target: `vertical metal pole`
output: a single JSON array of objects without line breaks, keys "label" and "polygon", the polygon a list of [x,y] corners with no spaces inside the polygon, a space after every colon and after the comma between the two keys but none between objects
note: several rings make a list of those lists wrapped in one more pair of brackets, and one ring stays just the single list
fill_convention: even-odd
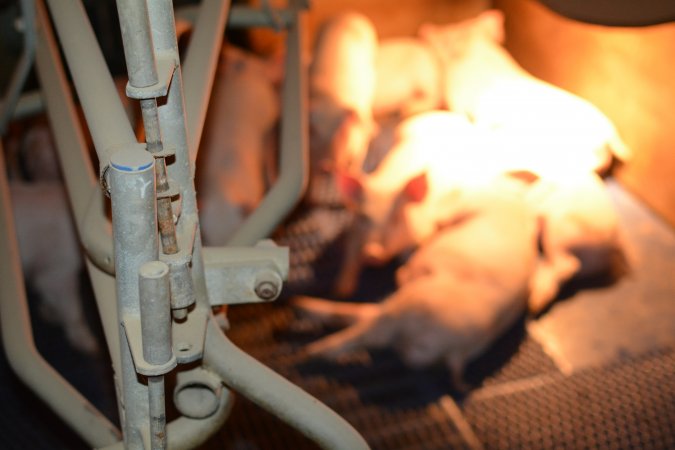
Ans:
[{"label": "vertical metal pole", "polygon": [[149,411],[147,386],[141,383],[136,372],[130,348],[122,322],[126,316],[140,317],[139,282],[139,270],[144,263],[158,259],[159,247],[157,236],[154,163],[154,159],[148,152],[129,149],[125,149],[114,153],[111,157],[110,179],[116,279],[120,339],[121,381],[123,404],[121,421],[123,425],[125,448],[130,449],[144,449],[142,431],[146,428]]},{"label": "vertical metal pole", "polygon": [[[181,217],[190,216],[197,219],[197,208],[194,184],[194,165],[191,164],[185,116],[185,109],[182,85],[182,75],[176,35],[172,0],[148,0],[148,9],[155,53],[173,55],[176,64],[169,88],[165,103],[158,107],[160,123],[164,145],[175,150],[175,160],[168,168],[170,178],[176,182],[182,199],[182,210]],[[198,231],[192,249],[180,249],[185,252],[191,251],[192,255],[191,276],[196,301],[209,308],[201,249],[201,239]],[[174,317],[180,319],[183,314],[174,309]],[[178,232],[191,232],[191,230],[180,230],[180,223]]]},{"label": "vertical metal pole", "polygon": [[[136,88],[142,88],[152,86],[158,82],[157,68],[151,33],[146,0],[117,0],[117,6],[121,27],[126,62],[130,85]],[[156,98],[142,98],[140,102],[146,137],[147,149],[152,153],[162,152],[163,148]],[[167,196],[161,195],[158,199],[158,213],[159,227],[163,251],[167,254],[174,254],[178,252],[178,248],[171,204],[171,199]],[[168,192],[169,188],[167,177],[166,163],[164,158],[158,158],[156,165],[156,181],[157,193],[162,194]]]},{"label": "vertical metal pole", "polygon": [[148,87],[158,82],[156,67],[156,61],[152,46],[152,40],[148,18],[147,5],[145,0],[117,0],[117,6],[128,74],[130,85],[137,87]]},{"label": "vertical metal pole", "polygon": [[[144,359],[150,364],[159,365],[167,363],[172,358],[171,333],[171,317],[169,279],[169,268],[165,263],[158,261],[147,262],[142,266],[139,273],[142,341]],[[164,375],[148,376],[150,425],[150,444],[152,450],[163,450],[167,449],[166,430],[165,397]]]},{"label": "vertical metal pole", "polygon": [[176,37],[172,0],[148,0],[148,9],[154,48],[156,54],[164,53],[173,55],[176,63],[176,68],[171,81],[165,104],[159,106],[158,111],[164,144],[175,149],[175,162],[169,167],[170,177],[178,182],[183,202],[182,207],[184,213],[196,214],[196,201],[189,156],[187,135],[184,110],[184,101],[182,89],[182,77]]}]

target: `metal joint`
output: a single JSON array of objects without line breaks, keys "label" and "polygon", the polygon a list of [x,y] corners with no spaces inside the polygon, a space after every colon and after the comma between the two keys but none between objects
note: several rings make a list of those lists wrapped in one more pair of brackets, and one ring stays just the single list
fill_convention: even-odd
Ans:
[{"label": "metal joint", "polygon": [[239,247],[205,248],[204,254],[206,282],[209,302],[212,306],[231,304],[266,302],[275,300],[281,293],[283,282],[287,277],[289,264],[289,249],[285,247],[278,247],[270,240],[264,240],[254,247]]},{"label": "metal joint", "polygon": [[176,68],[176,62],[174,52],[160,52],[156,55],[157,63],[158,82],[146,87],[139,87],[133,86],[130,81],[126,87],[126,93],[128,97],[139,100],[144,99],[148,99],[162,97],[166,96]]}]

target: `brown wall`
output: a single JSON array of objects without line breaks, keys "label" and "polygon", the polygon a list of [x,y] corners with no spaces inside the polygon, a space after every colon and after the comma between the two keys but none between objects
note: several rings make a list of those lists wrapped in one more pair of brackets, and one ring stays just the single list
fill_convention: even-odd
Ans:
[{"label": "brown wall", "polygon": [[361,12],[370,18],[376,26],[380,39],[395,36],[411,36],[415,35],[420,24],[426,21],[432,21],[439,23],[454,21],[469,17],[487,7],[489,0],[399,0],[395,1],[377,0],[315,0],[311,2],[312,8],[309,20],[310,30],[314,30],[318,24],[335,13],[346,10],[355,10]]},{"label": "brown wall", "polygon": [[[367,16],[375,24],[379,38],[385,38],[397,36],[414,36],[422,23],[429,21],[442,23],[454,21],[469,17],[488,7],[490,0],[400,0],[395,1],[377,0],[311,0],[305,23],[307,27],[307,45],[311,46],[312,37],[322,22],[334,15],[344,11],[357,11]],[[268,29],[250,29],[249,36],[253,49],[257,52],[262,54],[273,53],[275,48],[283,44],[284,36]],[[287,6],[287,0],[269,0],[272,5],[279,7]],[[259,6],[262,0],[249,0],[251,4]]]},{"label": "brown wall", "polygon": [[621,135],[634,152],[634,159],[619,171],[618,176],[622,183],[675,225],[675,23],[641,28],[610,28],[579,23],[561,18],[534,0],[498,0],[495,5],[506,12],[507,47],[520,63],[534,75],[558,85],[592,101],[612,119],[619,129]]}]

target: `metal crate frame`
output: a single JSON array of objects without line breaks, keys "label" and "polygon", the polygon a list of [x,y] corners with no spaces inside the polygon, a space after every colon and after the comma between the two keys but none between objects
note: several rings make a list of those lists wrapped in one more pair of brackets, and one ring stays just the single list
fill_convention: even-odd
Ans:
[{"label": "metal crate frame", "polygon": [[[252,246],[271,232],[294,206],[307,185],[306,92],[302,63],[304,1],[292,0],[288,9],[273,10],[264,1],[261,9],[231,7],[227,0],[203,0],[194,19],[193,32],[183,65],[178,53],[174,11],[171,0],[117,0],[129,76],[127,95],[142,101],[147,143],[139,143],[126,116],[90,24],[80,0],[21,0],[24,26],[24,50],[0,109],[0,131],[22,111],[28,99],[19,97],[34,60],[42,98],[52,128],[71,206],[114,370],[121,430],[109,421],[42,358],[34,344],[19,258],[4,160],[0,157],[0,252],[5,260],[0,267],[0,315],[3,343],[10,365],[24,383],[90,446],[98,448],[195,448],[208,439],[227,419],[233,399],[230,388],[280,418],[325,448],[364,449],[368,445],[348,423],[319,401],[234,346],[219,327],[212,307],[234,303],[267,301],[275,299],[288,272],[288,250],[269,243]],[[283,88],[279,179],[226,248],[202,248],[193,178],[198,147],[222,38],[226,26],[275,26],[287,30],[286,75]],[[165,164],[171,211],[179,211],[174,226],[178,251],[170,254],[159,245],[157,218],[158,173]],[[93,140],[99,167],[98,177],[90,159],[59,48],[63,54]],[[175,404],[182,416],[164,425],[164,374],[176,373]],[[105,193],[111,197],[113,223],[105,216]],[[186,302],[168,305],[180,290]],[[152,138],[162,146],[159,152],[150,148]],[[145,195],[147,186],[153,186],[155,195]],[[172,313],[174,320],[158,321]]]}]

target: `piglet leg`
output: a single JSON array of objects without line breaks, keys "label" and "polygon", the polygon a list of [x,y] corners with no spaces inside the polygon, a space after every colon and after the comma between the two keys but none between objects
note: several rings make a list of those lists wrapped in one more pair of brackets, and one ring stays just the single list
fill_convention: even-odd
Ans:
[{"label": "piglet leg", "polygon": [[385,347],[391,344],[395,336],[397,328],[397,322],[387,317],[381,315],[374,318],[359,321],[352,325],[340,331],[327,336],[307,346],[306,350],[309,355],[314,356],[318,356],[333,360],[361,349],[380,348]]},{"label": "piglet leg", "polygon": [[363,225],[357,222],[352,231],[348,233],[346,243],[344,247],[344,254],[343,261],[334,283],[333,289],[333,293],[340,298],[345,298],[351,296],[356,290],[358,286],[359,276],[363,268],[362,247],[364,244],[364,234]]},{"label": "piglet leg", "polygon": [[292,304],[301,314],[324,323],[339,325],[348,325],[359,321],[372,319],[379,314],[380,307],[378,304],[358,303],[337,302],[308,296],[298,296],[293,298]]},{"label": "piglet leg", "polygon": [[581,269],[581,264],[578,258],[571,253],[561,252],[547,260],[541,261],[530,281],[530,294],[528,302],[528,309],[531,314],[539,314],[555,299],[559,292],[561,285],[572,278]]}]

